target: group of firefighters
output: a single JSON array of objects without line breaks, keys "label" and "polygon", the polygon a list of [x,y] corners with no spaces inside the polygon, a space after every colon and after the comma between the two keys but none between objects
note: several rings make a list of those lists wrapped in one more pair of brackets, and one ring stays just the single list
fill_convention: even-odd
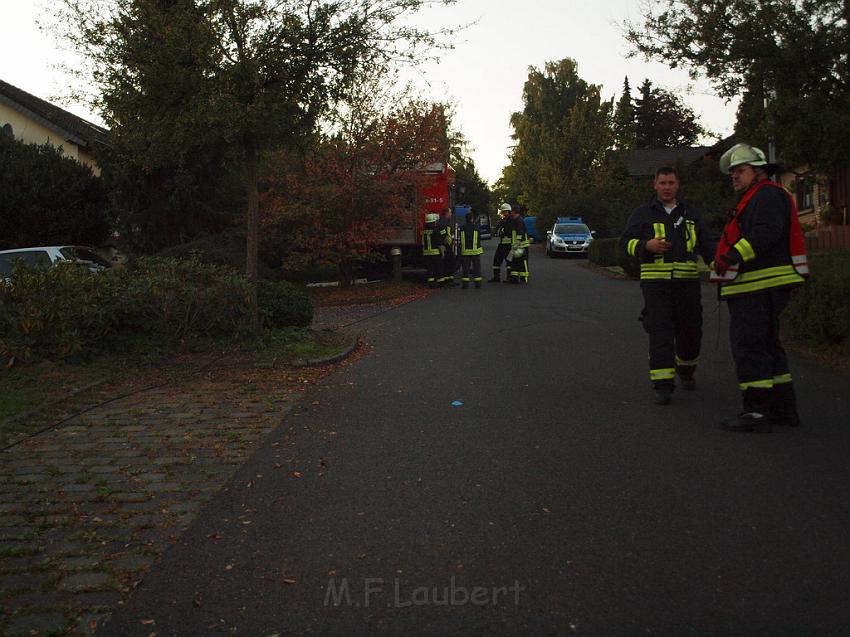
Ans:
[{"label": "group of firefighters", "polygon": [[[727,302],[730,316],[730,341],[744,409],[720,423],[725,430],[744,432],[769,432],[774,424],[799,426],[793,381],[779,336],[779,317],[789,301],[791,289],[803,283],[809,274],[804,242],[795,201],[781,185],[768,177],[776,170],[759,148],[737,143],[720,158],[720,170],[731,177],[733,188],[741,197],[730,213],[719,242],[713,241],[699,213],[678,197],[679,181],[677,170],[669,165],[656,170],[652,199],[631,214],[621,240],[621,249],[639,260],[644,307],[640,319],[649,337],[649,375],[658,405],[669,405],[677,382],[683,390],[696,390],[695,376],[702,339],[702,301],[698,257],[711,266],[711,280],[719,284],[719,297]],[[490,282],[501,282],[501,263],[507,262],[510,283],[528,283],[528,236],[522,216],[508,204],[501,204],[497,231],[498,241]],[[422,250],[428,264],[428,285],[456,285],[451,214],[447,209],[443,215],[427,214]],[[456,235],[463,268],[462,286],[481,286],[480,231],[470,212]]]},{"label": "group of firefighters", "polygon": [[[483,280],[481,268],[481,257],[483,250],[481,243],[481,230],[472,213],[466,213],[463,224],[455,230],[450,209],[446,208],[441,214],[431,213],[426,214],[422,235],[422,252],[427,270],[427,283],[430,288],[457,286],[455,275],[459,256],[462,274],[461,285],[465,289],[472,283],[476,288],[480,288]],[[493,261],[493,275],[488,282],[500,282],[503,262],[507,267],[507,279],[512,283],[528,283],[529,276],[528,261],[529,237],[521,214],[506,203],[499,206],[500,220],[495,231],[499,241]]]}]

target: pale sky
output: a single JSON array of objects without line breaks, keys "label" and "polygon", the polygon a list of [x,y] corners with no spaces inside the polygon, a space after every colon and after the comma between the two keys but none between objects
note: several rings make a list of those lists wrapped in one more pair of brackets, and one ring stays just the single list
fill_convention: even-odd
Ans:
[{"label": "pale sky", "polygon": [[[454,26],[478,21],[455,38],[455,48],[442,54],[441,64],[426,64],[422,76],[429,84],[424,88],[432,98],[456,102],[456,124],[472,144],[472,156],[482,176],[492,184],[500,177],[511,143],[510,114],[522,107],[522,89],[530,65],[541,69],[545,62],[570,57],[577,61],[579,75],[589,83],[602,84],[604,97],[619,96],[626,74],[634,92],[647,76],[653,83],[678,93],[708,129],[725,137],[733,131],[737,101],[730,103],[713,96],[706,81],[693,85],[683,70],[672,70],[660,63],[648,63],[639,58],[627,58],[628,46],[622,36],[621,24],[625,19],[639,20],[639,0],[461,0],[455,5],[424,10],[417,21],[434,29],[441,25]],[[51,34],[40,31],[35,24],[50,0],[0,0],[0,79],[47,100],[68,92],[69,80],[55,65],[68,59],[68,54],[58,48]],[[98,118],[83,105],[62,104],[67,110],[98,123]]]}]

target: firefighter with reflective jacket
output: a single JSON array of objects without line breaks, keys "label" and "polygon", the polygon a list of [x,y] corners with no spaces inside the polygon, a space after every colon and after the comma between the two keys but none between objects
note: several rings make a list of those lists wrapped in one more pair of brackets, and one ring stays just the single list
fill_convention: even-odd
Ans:
[{"label": "firefighter with reflective jacket", "polygon": [[480,228],[474,221],[474,215],[470,212],[465,215],[465,224],[459,229],[459,243],[462,271],[462,288],[467,289],[472,281],[476,288],[480,288],[482,281],[480,255],[484,252],[480,242]]},{"label": "firefighter with reflective jacket", "polygon": [[[511,205],[506,203],[502,203],[499,208],[500,220],[496,229],[496,235],[499,241],[494,255],[492,270],[493,274],[489,282],[499,283],[501,279],[501,272],[502,264],[506,261],[512,250],[511,246],[512,242],[511,230],[513,223],[511,216]],[[506,276],[509,271],[509,264],[506,264],[507,269]]]},{"label": "firefighter with reflective jacket", "polygon": [[521,282],[527,284],[529,279],[528,258],[528,251],[530,243],[525,224],[521,214],[517,210],[513,210],[511,214],[512,220],[511,233],[510,282],[515,284]]},{"label": "firefighter with reflective jacket", "polygon": [[804,241],[797,214],[796,202],[781,185],[768,179],[769,165],[762,150],[746,144],[737,144],[723,154],[719,162],[721,171],[730,175],[734,190],[742,196],[725,227],[715,255],[712,279],[719,283],[721,299],[727,301],[730,315],[730,341],[744,409],[736,416],[724,419],[721,424],[724,429],[742,432],[770,432],[773,424],[799,425],[794,389],[786,355],[779,338],[779,316],[789,301],[792,288],[802,284],[809,274]]},{"label": "firefighter with reflective jacket", "polygon": [[694,375],[699,358],[702,334],[702,315],[701,288],[697,260],[700,255],[709,264],[715,252],[700,214],[678,198],[679,181],[676,169],[670,165],[657,169],[654,182],[655,196],[646,204],[636,209],[630,217],[621,240],[621,248],[640,261],[640,277],[644,306],[640,319],[649,337],[649,375],[655,391],[655,403],[661,405],[670,404],[677,374],[683,389],[692,390],[696,387]]},{"label": "firefighter with reflective jacket", "polygon": [[455,287],[454,274],[456,270],[454,228],[452,217],[451,209],[445,208],[440,214],[438,224],[438,228],[442,238],[442,276],[438,279],[438,284],[448,287]]},{"label": "firefighter with reflective jacket", "polygon": [[438,281],[441,277],[442,267],[442,236],[438,226],[439,216],[435,213],[429,213],[425,215],[425,223],[422,232],[422,253],[427,269],[427,283],[429,288],[436,288]]}]

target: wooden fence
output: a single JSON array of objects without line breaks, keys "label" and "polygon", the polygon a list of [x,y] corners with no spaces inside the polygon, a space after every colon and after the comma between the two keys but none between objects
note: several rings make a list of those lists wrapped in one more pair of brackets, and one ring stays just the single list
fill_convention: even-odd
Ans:
[{"label": "wooden fence", "polygon": [[850,225],[832,225],[822,227],[807,233],[805,238],[807,251],[830,250],[845,248],[850,248]]}]

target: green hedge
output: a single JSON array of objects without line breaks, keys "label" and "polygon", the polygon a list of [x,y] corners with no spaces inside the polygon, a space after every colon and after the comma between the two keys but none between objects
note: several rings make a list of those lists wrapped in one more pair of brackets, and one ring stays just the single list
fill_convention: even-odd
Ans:
[{"label": "green hedge", "polygon": [[[179,342],[198,337],[238,338],[248,333],[251,326],[251,291],[249,282],[232,268],[202,263],[197,259],[142,258],[130,268],[94,274],[74,264],[61,264],[48,268],[32,268],[19,264],[14,267],[10,283],[0,282],[0,363],[9,365],[34,359],[57,359],[109,349],[136,338]],[[305,292],[287,283],[260,282],[258,290],[259,311],[266,327],[307,327],[312,319],[313,307]]]},{"label": "green hedge", "polygon": [[261,317],[264,325],[269,328],[290,327],[308,327],[312,321],[314,310],[312,302],[304,290],[286,281],[275,282],[267,281],[258,281],[258,301]]},{"label": "green hedge", "polygon": [[805,285],[794,291],[790,304],[783,316],[786,324],[794,338],[812,343],[826,345],[850,345],[850,251],[844,250],[810,256],[811,278]]},{"label": "green hedge", "polygon": [[620,237],[612,238],[596,239],[590,244],[589,251],[589,260],[594,263],[606,267],[620,266],[626,274],[634,278],[639,278],[640,274],[640,265],[637,259],[626,254],[620,247]]}]

